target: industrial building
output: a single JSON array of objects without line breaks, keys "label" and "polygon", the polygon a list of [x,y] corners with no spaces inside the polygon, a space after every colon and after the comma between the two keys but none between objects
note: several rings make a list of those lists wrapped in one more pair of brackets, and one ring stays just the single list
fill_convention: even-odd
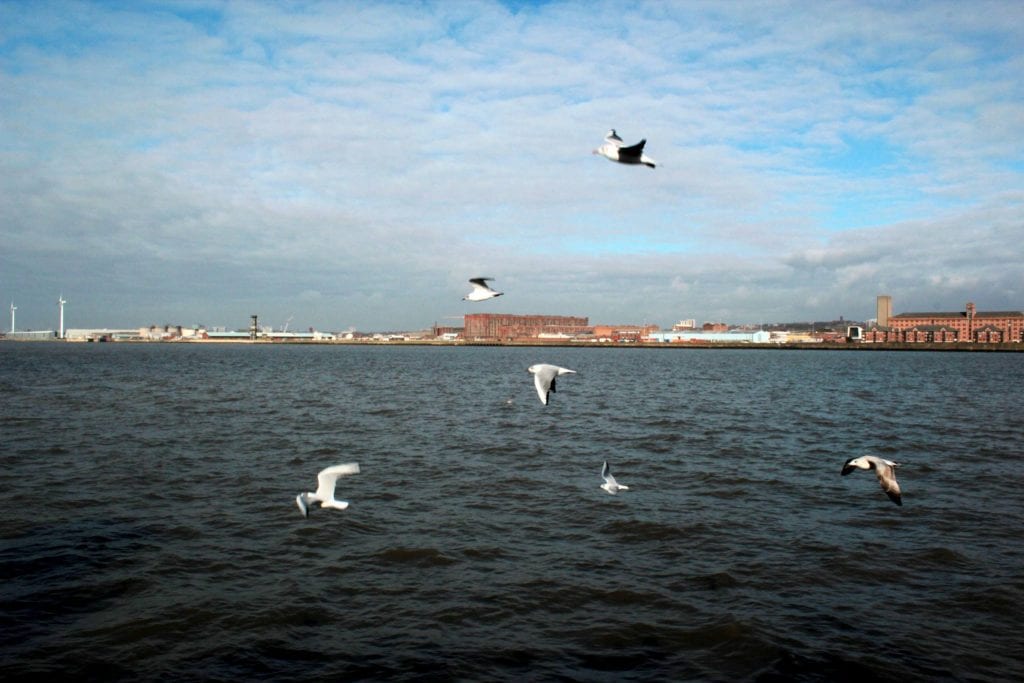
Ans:
[{"label": "industrial building", "polygon": [[749,343],[765,344],[771,342],[771,336],[769,332],[764,330],[752,331],[740,331],[708,332],[693,330],[673,330],[675,331],[653,332],[646,337],[645,341],[670,343]]},{"label": "industrial building", "polygon": [[15,341],[46,341],[58,339],[57,332],[50,330],[27,330],[25,331],[14,331],[0,335],[5,339]]},{"label": "industrial building", "polygon": [[651,334],[659,331],[659,326],[655,325],[594,325],[592,331],[593,338],[597,341],[626,342],[638,342],[643,340]]},{"label": "industrial building", "polygon": [[464,339],[471,341],[481,340],[512,341],[548,337],[553,338],[574,336],[588,330],[588,317],[538,315],[521,315],[482,313],[480,314],[465,314],[464,319]]}]

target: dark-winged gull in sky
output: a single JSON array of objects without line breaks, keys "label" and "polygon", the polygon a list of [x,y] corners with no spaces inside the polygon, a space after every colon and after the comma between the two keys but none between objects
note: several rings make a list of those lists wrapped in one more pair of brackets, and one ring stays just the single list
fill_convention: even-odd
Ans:
[{"label": "dark-winged gull in sky", "polygon": [[623,141],[612,128],[606,135],[604,143],[592,152],[598,154],[612,161],[625,164],[634,165],[642,164],[651,168],[656,168],[656,162],[642,153],[647,139],[642,139],[639,143],[629,146],[624,146]]},{"label": "dark-winged gull in sky", "polygon": [[618,483],[612,474],[610,467],[605,460],[602,470],[602,476],[605,483],[601,485],[601,488],[610,494],[615,495],[620,490],[628,490],[629,487]]},{"label": "dark-winged gull in sky", "polygon": [[349,502],[334,499],[336,483],[339,477],[360,473],[360,469],[358,463],[347,463],[333,466],[324,469],[317,474],[318,486],[316,492],[300,493],[295,500],[302,514],[308,517],[308,507],[311,503],[320,502],[322,508],[347,509]]},{"label": "dark-winged gull in sky", "polygon": [[539,397],[542,403],[548,405],[548,397],[550,392],[556,392],[556,377],[566,374],[575,374],[575,371],[557,366],[548,364],[536,364],[528,367],[528,372],[533,373],[535,386]]},{"label": "dark-winged gull in sky", "polygon": [[486,281],[493,280],[493,278],[487,277],[477,277],[469,280],[473,287],[472,291],[463,298],[463,300],[474,301],[480,301],[500,296],[504,293],[502,292],[497,292],[488,285]]},{"label": "dark-winged gull in sky", "polygon": [[848,475],[856,469],[874,470],[882,488],[891,500],[897,505],[902,506],[900,487],[895,477],[895,469],[900,464],[872,455],[867,455],[849,459],[844,465],[841,471],[842,476]]}]

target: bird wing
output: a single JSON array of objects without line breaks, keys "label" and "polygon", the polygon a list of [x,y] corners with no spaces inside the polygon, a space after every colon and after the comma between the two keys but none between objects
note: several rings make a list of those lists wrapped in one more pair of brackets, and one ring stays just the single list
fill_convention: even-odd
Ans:
[{"label": "bird wing", "polygon": [[608,131],[605,137],[605,141],[617,147],[622,147],[623,140],[619,137],[614,129]]},{"label": "bird wing", "polygon": [[542,369],[534,373],[534,377],[535,387],[542,403],[548,405],[548,392],[553,389],[554,377],[554,373],[546,369]]},{"label": "bird wing", "polygon": [[492,290],[487,283],[488,280],[493,280],[493,278],[471,278],[469,281],[475,289],[481,289],[487,291],[492,291]]},{"label": "bird wing", "polygon": [[901,498],[901,491],[895,476],[893,467],[887,463],[876,463],[875,467],[879,482],[882,488],[890,499],[898,505],[902,505]]},{"label": "bird wing", "polygon": [[634,158],[639,159],[642,155],[646,140],[644,139],[638,143],[627,147],[623,146],[619,146],[618,153],[620,159],[627,158]]},{"label": "bird wing", "polygon": [[360,469],[358,463],[347,463],[329,467],[321,471],[318,475],[318,488],[315,495],[323,500],[329,500],[333,498],[337,480],[340,477],[359,473]]}]

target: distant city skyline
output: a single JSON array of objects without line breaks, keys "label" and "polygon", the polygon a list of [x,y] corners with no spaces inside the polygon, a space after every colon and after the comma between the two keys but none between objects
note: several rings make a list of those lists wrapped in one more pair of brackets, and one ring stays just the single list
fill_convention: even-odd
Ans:
[{"label": "distant city skyline", "polygon": [[[0,301],[15,303],[19,329],[56,329],[59,297],[66,299],[66,326],[124,327],[166,323],[244,328],[252,312],[274,327],[329,330],[420,329],[468,312],[585,315],[598,322],[671,324],[680,318],[741,323],[873,317],[876,293],[893,293],[895,310],[945,310],[971,300],[984,310],[1015,309],[1024,301],[1024,2],[1005,1],[892,3],[844,2],[439,2],[0,2]],[[617,165],[591,153],[613,127],[627,144],[643,139],[658,168]],[[462,300],[473,277],[490,277],[503,297],[475,304]]]},{"label": "distant city skyline", "polygon": [[[723,324],[731,328],[826,324],[839,322],[856,323],[873,323],[878,321],[877,315],[884,310],[890,315],[912,312],[899,310],[893,307],[894,296],[889,295],[877,295],[875,301],[874,316],[849,316],[841,314],[833,316],[784,320],[739,321],[687,318],[675,318],[671,322],[627,320],[597,320],[583,312],[569,313],[547,313],[539,314],[514,311],[503,312],[498,315],[559,316],[576,316],[589,319],[589,326],[628,325],[651,325],[663,329],[670,329],[680,321],[692,321],[696,327],[709,324]],[[168,321],[156,322],[152,321],[121,325],[66,324],[65,307],[68,302],[61,296],[56,303],[59,308],[56,325],[49,327],[30,328],[19,325],[17,331],[52,331],[59,334],[65,329],[133,329],[160,327],[202,328],[212,330],[242,331],[251,329],[252,315],[245,316],[245,324],[234,325],[222,323]],[[279,331],[289,328],[293,331],[314,330],[321,332],[378,332],[421,331],[436,327],[462,327],[461,317],[446,316],[445,320],[435,320],[423,326],[396,325],[380,328],[358,328],[351,326],[344,328],[326,328],[313,326],[293,325],[291,319],[279,325],[256,314],[259,329]],[[996,310],[978,306],[972,300],[957,306],[934,309],[934,313],[962,312],[972,305],[980,312],[991,312]],[[997,310],[1004,311],[1024,311],[1024,305]],[[14,324],[16,307],[12,301],[11,306],[11,322]],[[12,331],[9,326],[4,332]]]}]

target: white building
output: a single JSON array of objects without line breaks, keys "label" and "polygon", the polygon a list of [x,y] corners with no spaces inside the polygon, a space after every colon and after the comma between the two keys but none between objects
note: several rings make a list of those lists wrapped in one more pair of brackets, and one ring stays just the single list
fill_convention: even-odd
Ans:
[{"label": "white building", "polygon": [[90,328],[70,328],[65,330],[65,339],[69,341],[95,341],[104,340],[108,341],[119,340],[137,340],[142,339],[140,331],[140,328],[126,329]]},{"label": "white building", "polygon": [[652,332],[644,341],[671,343],[690,342],[723,343],[754,343],[758,344],[769,343],[770,339],[769,333],[763,330],[748,332],[706,332],[695,330],[672,330],[674,331]]}]

